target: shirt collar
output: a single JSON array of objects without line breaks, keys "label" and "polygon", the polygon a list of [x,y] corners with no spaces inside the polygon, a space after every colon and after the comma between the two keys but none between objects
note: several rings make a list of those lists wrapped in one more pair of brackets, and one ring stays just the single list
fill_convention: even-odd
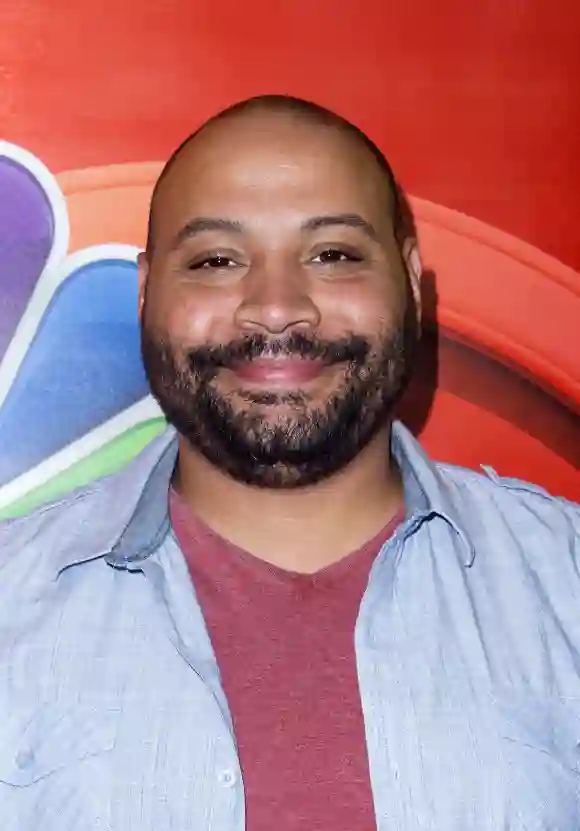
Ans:
[{"label": "shirt collar", "polygon": [[[136,570],[159,546],[169,532],[168,495],[178,451],[177,437],[173,428],[168,428],[155,439],[121,472],[96,483],[76,498],[72,505],[71,527],[77,530],[67,536],[59,557],[59,573],[69,566],[103,557],[114,567]],[[392,432],[392,453],[402,473],[407,517],[416,524],[436,515],[442,517],[460,537],[465,551],[465,565],[472,565],[474,550],[455,503],[455,488],[440,472],[408,430],[399,422],[394,422]]]},{"label": "shirt collar", "polygon": [[447,522],[460,539],[464,550],[464,565],[469,567],[473,564],[475,553],[474,545],[466,529],[464,512],[458,504],[458,488],[451,478],[442,474],[439,465],[432,460],[406,427],[400,422],[394,422],[391,441],[391,452],[402,474],[406,513],[408,518],[414,518],[417,523],[438,515]]}]

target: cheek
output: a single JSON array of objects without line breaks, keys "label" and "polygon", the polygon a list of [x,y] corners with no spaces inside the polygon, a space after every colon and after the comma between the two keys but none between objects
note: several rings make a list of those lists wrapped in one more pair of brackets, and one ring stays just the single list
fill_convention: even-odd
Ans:
[{"label": "cheek", "polygon": [[222,292],[218,293],[202,287],[177,286],[171,292],[157,290],[147,294],[144,310],[144,322],[158,331],[166,332],[172,341],[194,344],[223,342],[231,339],[235,307],[235,303]]},{"label": "cheek", "polygon": [[332,292],[326,292],[324,298],[320,297],[319,304],[323,311],[321,317],[324,328],[343,332],[347,331],[363,334],[375,334],[383,330],[389,330],[399,323],[404,307],[404,295],[392,284],[345,284],[334,286]]}]

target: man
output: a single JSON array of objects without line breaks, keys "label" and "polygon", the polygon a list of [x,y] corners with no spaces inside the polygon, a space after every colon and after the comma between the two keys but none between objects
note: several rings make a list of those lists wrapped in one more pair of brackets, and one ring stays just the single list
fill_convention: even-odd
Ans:
[{"label": "man", "polygon": [[147,250],[140,258],[140,306],[143,357],[151,388],[173,427],[122,472],[33,515],[1,525],[0,639],[0,818],[2,831],[171,831],[360,831],[502,829],[568,831],[580,827],[580,509],[529,484],[432,463],[392,414],[411,373],[420,329],[420,265],[414,237],[389,166],[377,148],[351,124],[311,103],[270,95],[239,104],[214,118],[177,150],[164,170],[153,194]]}]

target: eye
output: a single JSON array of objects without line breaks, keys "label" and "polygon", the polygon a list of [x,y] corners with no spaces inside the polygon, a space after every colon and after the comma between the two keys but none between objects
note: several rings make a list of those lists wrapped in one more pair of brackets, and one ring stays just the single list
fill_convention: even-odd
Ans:
[{"label": "eye", "polygon": [[188,266],[188,270],[218,270],[229,269],[237,266],[239,264],[229,257],[221,255],[213,255],[204,258],[204,259],[192,262]]},{"label": "eye", "polygon": [[325,265],[331,264],[358,262],[362,262],[362,257],[352,252],[346,251],[342,249],[334,248],[329,248],[319,253],[313,258],[313,262]]}]

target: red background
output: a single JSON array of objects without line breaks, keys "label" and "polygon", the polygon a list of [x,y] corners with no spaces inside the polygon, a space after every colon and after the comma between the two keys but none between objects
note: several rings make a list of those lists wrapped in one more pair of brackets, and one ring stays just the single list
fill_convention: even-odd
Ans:
[{"label": "red background", "polygon": [[0,71],[2,75],[2,134],[35,153],[54,171],[120,162],[162,159],[209,114],[239,98],[265,91],[287,92],[317,99],[357,121],[386,151],[405,186],[413,194],[479,218],[516,235],[580,270],[580,236],[577,229],[580,180],[580,9],[576,0],[404,0],[359,0],[355,3],[325,0],[141,0],[75,0],[3,0],[0,12]]}]

